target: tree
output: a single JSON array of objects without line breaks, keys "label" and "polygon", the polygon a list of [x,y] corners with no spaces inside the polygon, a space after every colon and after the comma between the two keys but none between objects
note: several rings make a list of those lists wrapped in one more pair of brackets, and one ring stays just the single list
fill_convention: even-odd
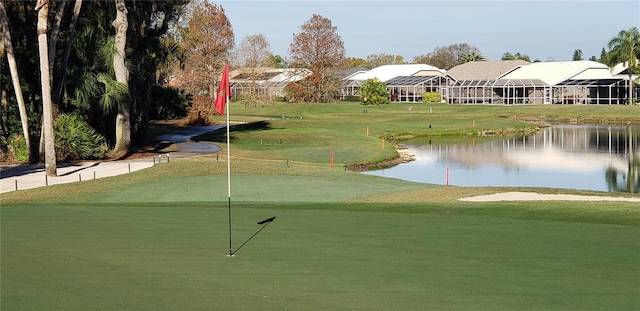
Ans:
[{"label": "tree", "polygon": [[262,67],[262,64],[272,56],[270,49],[270,45],[266,37],[261,34],[256,34],[254,35],[249,35],[243,39],[238,47],[234,52],[234,58],[237,65],[241,67],[252,68],[254,69]]},{"label": "tree", "polygon": [[62,64],[60,68],[63,68],[60,79],[57,84],[57,88],[55,88],[57,101],[59,102],[62,94],[62,90],[66,76],[67,72],[66,70],[70,55],[73,42],[75,35],[77,23],[82,5],[83,0],[75,0],[71,22],[69,29],[68,37]]},{"label": "tree", "polygon": [[[112,24],[115,29],[115,39],[114,43],[115,51],[113,55],[113,66],[117,83],[121,85],[124,90],[128,93],[129,83],[129,72],[125,64],[126,54],[125,50],[127,38],[128,21],[127,16],[128,12],[124,0],[115,0],[116,12],[116,17]],[[128,100],[120,100],[117,104],[116,131],[116,142],[114,150],[117,154],[128,152],[131,145],[130,109]]]},{"label": "tree", "polygon": [[337,31],[337,27],[333,26],[330,19],[314,14],[311,18],[300,27],[301,31],[293,36],[293,40],[289,47],[289,51],[294,63],[306,67],[312,72],[308,78],[310,85],[311,100],[315,102],[325,102],[333,99],[334,94],[339,90],[339,80],[330,78],[333,69],[338,67],[344,61],[345,55],[345,50],[343,41]]},{"label": "tree", "polygon": [[21,87],[17,65],[14,54],[8,22],[8,19],[4,5],[4,1],[0,0],[0,25],[3,47],[6,54],[11,76],[11,78],[18,105],[22,127],[23,134],[27,148],[28,154],[30,161],[34,160],[33,154],[31,150],[32,148],[30,141],[30,134],[26,109]]},{"label": "tree", "polygon": [[629,83],[628,90],[627,104],[632,104],[633,98],[633,73],[639,70],[638,62],[638,58],[640,58],[640,32],[636,26],[629,29],[620,31],[617,36],[610,39],[608,46],[610,50],[607,58],[609,66],[613,66],[618,63],[621,62],[628,66],[627,73],[628,71],[628,79]]},{"label": "tree", "polygon": [[38,0],[35,10],[38,10],[37,30],[38,46],[39,46],[40,70],[42,97],[43,113],[43,131],[45,150],[44,149],[45,161],[45,169],[46,175],[52,177],[57,176],[56,156],[54,142],[52,101],[51,100],[51,80],[49,71],[48,48],[48,41],[47,37],[48,27],[49,0]]},{"label": "tree", "polygon": [[184,64],[185,66],[185,72],[190,81],[186,88],[193,93],[198,94],[208,94],[212,99],[215,95],[216,86],[219,80],[224,64],[228,62],[229,56],[229,52],[234,45],[234,35],[231,24],[226,15],[222,6],[213,4],[205,0],[202,4],[196,7],[194,11],[188,27],[183,34],[184,42],[185,59],[190,60]]},{"label": "tree", "polygon": [[347,57],[343,62],[341,66],[341,67],[346,68],[362,68],[371,69],[370,63],[366,60],[361,58],[351,57]]},{"label": "tree", "polygon": [[[49,78],[52,87],[51,102],[55,104],[54,115],[76,113],[106,138],[110,147],[116,144],[116,131],[117,105],[124,102],[130,111],[131,144],[138,146],[145,142],[149,119],[161,100],[155,100],[159,95],[164,99],[178,92],[158,92],[167,72],[160,72],[160,64],[176,51],[175,45],[161,43],[169,23],[175,21],[188,0],[138,1],[125,1],[127,12],[127,25],[124,63],[128,72],[128,91],[117,81],[114,68],[115,32],[112,23],[117,14],[113,1],[89,1],[75,0],[75,7],[70,0],[66,0],[66,10],[62,5],[65,1],[49,1],[48,55],[56,55],[48,58]],[[21,75],[20,80],[30,134],[43,133],[44,126],[41,83],[39,74],[25,74],[39,71],[39,42],[35,38],[38,12],[34,10],[37,1],[3,1],[10,25],[15,60]],[[16,96],[8,96],[7,101],[7,133],[12,134],[20,132],[20,123]],[[6,75],[0,75],[1,86],[11,85],[8,69]],[[37,137],[30,137],[33,143]],[[166,102],[175,103],[169,98]]]},{"label": "tree", "polygon": [[421,63],[430,65],[447,70],[465,62],[467,56],[471,53],[475,53],[481,55],[480,50],[466,43],[459,43],[446,46],[442,46],[435,48],[432,52],[425,55],[416,56],[414,59],[414,63]]},{"label": "tree", "polygon": [[463,57],[462,62],[463,63],[465,63],[475,61],[485,61],[488,59],[477,51],[469,51],[469,53]]},{"label": "tree", "polygon": [[601,53],[600,57],[598,61],[601,63],[605,64],[609,64],[608,58],[608,54],[605,48],[603,47],[601,51]]},{"label": "tree", "polygon": [[267,59],[263,60],[262,66],[267,67],[282,68],[286,68],[289,66],[288,65],[286,61],[283,57],[279,55],[275,55],[271,54]]},{"label": "tree", "polygon": [[579,61],[583,60],[583,54],[582,50],[578,49],[576,49],[573,54],[572,60],[575,61]]},{"label": "tree", "polygon": [[403,55],[394,55],[383,53],[379,54],[373,54],[367,56],[366,60],[369,64],[369,68],[373,68],[385,65],[390,65],[405,64]]},{"label": "tree", "polygon": [[519,54],[521,53],[517,52],[514,54],[512,54],[508,52],[507,52],[502,56],[502,60],[520,60],[531,61],[528,55],[524,54]]},{"label": "tree", "polygon": [[362,105],[374,105],[389,104],[390,102],[389,95],[391,94],[387,88],[385,83],[380,81],[376,78],[365,80],[361,86],[361,97],[360,95]]},{"label": "tree", "polygon": [[270,50],[270,45],[266,37],[261,34],[257,34],[253,35],[250,35],[244,38],[237,49],[233,52],[236,64],[247,69],[246,73],[250,81],[250,88],[249,95],[244,98],[247,99],[251,102],[254,108],[257,106],[257,100],[260,96],[257,91],[258,86],[256,81],[260,80],[261,68],[265,61],[270,59],[272,54]]}]

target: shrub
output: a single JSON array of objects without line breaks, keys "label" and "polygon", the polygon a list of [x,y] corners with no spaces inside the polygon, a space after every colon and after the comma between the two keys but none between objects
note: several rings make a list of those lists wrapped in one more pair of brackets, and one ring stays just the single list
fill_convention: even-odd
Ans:
[{"label": "shrub", "polygon": [[2,147],[0,150],[1,156],[2,161],[9,162],[16,162],[21,163],[29,161],[28,151],[25,138],[20,134],[16,134],[12,136],[11,135],[8,141],[3,140]]},{"label": "shrub", "polygon": [[104,137],[96,132],[81,116],[73,114],[60,114],[54,121],[55,145],[57,159],[65,161],[70,160],[74,160],[104,158],[107,151],[106,142]]},{"label": "shrub", "polygon": [[196,125],[200,125],[209,124],[210,121],[216,113],[214,107],[215,98],[213,98],[206,96],[194,96],[192,99],[192,104],[188,111],[186,119],[187,124]]},{"label": "shrub", "polygon": [[155,105],[155,109],[152,112],[151,119],[164,120],[168,120],[182,118],[187,115],[189,104],[189,96],[179,89],[170,87],[155,87],[151,93],[151,102]]},{"label": "shrub", "polygon": [[423,102],[426,103],[440,103],[442,98],[440,92],[425,92],[423,95]]},{"label": "shrub", "polygon": [[389,97],[390,93],[388,89],[386,88],[386,84],[380,81],[376,78],[365,80],[365,82],[361,85],[361,103],[364,105],[374,105],[389,104],[390,102]]},{"label": "shrub", "polygon": [[313,88],[311,83],[307,80],[302,80],[300,81],[294,82],[287,84],[284,88],[285,97],[293,101],[310,102],[313,98]]}]

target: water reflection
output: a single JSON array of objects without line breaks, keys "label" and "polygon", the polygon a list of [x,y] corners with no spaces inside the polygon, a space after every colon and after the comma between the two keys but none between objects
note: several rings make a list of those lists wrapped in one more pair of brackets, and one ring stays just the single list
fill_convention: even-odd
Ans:
[{"label": "water reflection", "polygon": [[640,192],[640,151],[639,147],[640,127],[636,126],[554,126],[542,130],[534,135],[514,138],[467,138],[431,140],[414,140],[403,143],[415,156],[415,161],[382,170],[365,173],[420,182],[461,186],[526,186],[636,193]]}]

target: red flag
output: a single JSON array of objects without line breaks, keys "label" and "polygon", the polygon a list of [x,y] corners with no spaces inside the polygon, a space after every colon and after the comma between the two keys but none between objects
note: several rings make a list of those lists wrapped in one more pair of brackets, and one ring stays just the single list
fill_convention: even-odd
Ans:
[{"label": "red flag", "polygon": [[231,91],[229,80],[229,65],[226,63],[224,68],[221,82],[219,86],[216,98],[214,107],[217,112],[221,115],[225,115],[225,107],[227,103],[227,99],[232,96]]}]

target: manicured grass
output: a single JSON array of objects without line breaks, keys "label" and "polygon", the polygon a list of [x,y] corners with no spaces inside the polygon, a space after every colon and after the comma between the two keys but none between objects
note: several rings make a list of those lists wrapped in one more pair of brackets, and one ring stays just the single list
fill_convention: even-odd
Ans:
[{"label": "manicured grass", "polygon": [[542,219],[528,219],[502,213],[502,204],[481,204],[469,210],[460,204],[401,204],[396,212],[382,212],[394,206],[368,203],[286,203],[282,205],[237,203],[234,210],[234,247],[238,246],[260,228],[255,222],[276,215],[276,220],[235,254],[235,258],[228,258],[227,209],[224,203],[186,203],[165,204],[11,204],[2,206],[2,305],[5,310],[97,310],[116,309],[139,310],[284,310],[348,309],[365,310],[421,310],[425,309],[516,310],[524,308],[532,310],[633,310],[640,302],[638,225],[603,224],[587,221],[566,223],[562,216],[547,216]]},{"label": "manicured grass", "polygon": [[[640,208],[632,202],[460,202],[457,198],[512,190],[556,193],[560,190],[513,188],[464,188],[421,184],[344,171],[343,163],[380,160],[396,155],[388,143],[383,150],[379,136],[399,132],[418,134],[432,115],[444,134],[471,128],[470,120],[476,120],[476,129],[498,124],[503,128],[520,128],[532,125],[510,118],[515,115],[555,115],[607,113],[607,117],[620,118],[632,110],[616,107],[601,108],[573,106],[573,111],[558,106],[536,107],[450,106],[434,104],[395,105],[365,108],[354,103],[317,105],[268,104],[256,109],[233,104],[234,121],[252,121],[256,127],[236,127],[232,137],[232,188],[233,250],[262,228],[256,222],[274,216],[278,218],[229,259],[226,159],[214,155],[165,163],[127,175],[2,194],[0,210],[0,299],[3,310],[452,310],[635,310],[640,302]],[[562,193],[608,195],[604,193],[562,190]],[[200,138],[220,141],[220,135],[213,132]],[[334,151],[335,165],[329,166],[329,153]]]},{"label": "manicured grass", "polygon": [[[254,122],[254,127],[234,125],[232,131],[233,153],[238,156],[258,155],[263,159],[276,159],[328,163],[333,152],[335,163],[348,164],[367,162],[374,163],[393,158],[397,155],[389,143],[403,137],[428,135],[432,137],[457,135],[476,136],[487,131],[518,131],[535,128],[539,125],[547,124],[545,120],[552,122],[560,118],[591,121],[594,117],[613,122],[640,124],[640,109],[636,106],[578,106],[568,105],[504,106],[403,103],[369,107],[352,102],[341,102],[326,104],[302,104],[270,103],[257,108],[247,107],[239,103],[232,103],[230,117],[232,122]],[[195,138],[201,140],[225,142],[225,131],[221,130],[217,133],[208,133]],[[215,122],[224,122],[224,117],[217,116]],[[540,121],[536,124],[525,121],[533,119]]]}]

